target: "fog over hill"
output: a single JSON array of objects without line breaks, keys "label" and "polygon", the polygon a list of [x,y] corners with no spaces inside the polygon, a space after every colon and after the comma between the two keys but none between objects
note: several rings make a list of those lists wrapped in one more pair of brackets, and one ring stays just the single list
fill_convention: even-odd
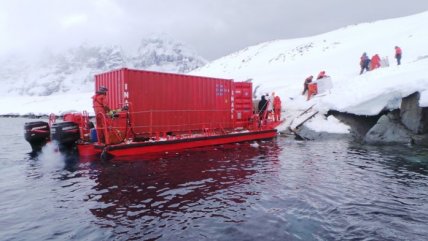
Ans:
[{"label": "fog over hill", "polygon": [[120,46],[96,46],[83,43],[82,45],[67,50],[63,52],[52,53],[47,49],[42,55],[35,57],[16,55],[2,56],[0,59],[0,84],[2,85],[1,92],[2,95],[37,96],[46,96],[54,94],[71,93],[92,92],[94,87],[94,76],[95,74],[123,67],[179,73],[185,73],[203,65],[207,62],[184,44],[173,40],[164,35],[158,35],[142,39],[139,45],[134,52],[130,53],[125,52]]}]

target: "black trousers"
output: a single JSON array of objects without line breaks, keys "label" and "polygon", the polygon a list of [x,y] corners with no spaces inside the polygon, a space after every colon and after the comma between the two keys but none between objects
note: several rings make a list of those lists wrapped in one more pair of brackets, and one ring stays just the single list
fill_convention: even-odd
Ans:
[{"label": "black trousers", "polygon": [[366,65],[362,65],[361,68],[360,75],[364,72],[364,68],[366,71],[370,71],[369,70],[368,64]]},{"label": "black trousers", "polygon": [[400,65],[401,63],[401,54],[395,56],[397,60],[397,65]]}]

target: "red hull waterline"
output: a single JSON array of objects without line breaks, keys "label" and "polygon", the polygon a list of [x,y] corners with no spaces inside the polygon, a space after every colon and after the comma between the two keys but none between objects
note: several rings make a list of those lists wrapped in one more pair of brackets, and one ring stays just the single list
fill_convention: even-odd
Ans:
[{"label": "red hull waterline", "polygon": [[104,151],[112,157],[116,157],[139,156],[147,154],[160,153],[199,147],[220,145],[223,144],[233,143],[274,138],[277,134],[277,129],[270,129],[268,130],[253,131],[230,134],[210,136],[199,137],[184,139],[160,141],[148,142],[137,142],[137,143],[109,145],[108,146],[92,144],[84,144],[78,145],[79,151],[79,155],[86,157],[91,156],[99,156]]}]

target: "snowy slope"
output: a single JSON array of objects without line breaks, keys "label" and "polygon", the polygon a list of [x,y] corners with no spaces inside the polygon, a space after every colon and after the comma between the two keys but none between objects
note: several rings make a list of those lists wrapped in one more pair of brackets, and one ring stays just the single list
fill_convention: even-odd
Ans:
[{"label": "snowy slope", "polygon": [[[417,89],[424,90],[428,87],[427,80],[427,71],[423,66],[427,66],[428,48],[426,44],[428,40],[428,29],[420,23],[428,23],[428,11],[414,16],[361,24],[344,28],[317,36],[297,39],[272,41],[253,46],[224,57],[190,73],[193,74],[232,78],[239,80],[253,79],[254,86],[260,86],[259,93],[271,92],[275,90],[285,101],[288,108],[304,107],[308,105],[301,95],[304,79],[310,75],[316,76],[320,70],[324,70],[331,76],[335,87],[331,95],[322,100],[315,98],[314,101],[325,103],[324,108],[330,108],[358,114],[376,114],[380,109],[395,101],[396,96],[405,95]],[[391,67],[374,71],[360,76],[359,58],[363,52],[367,52],[370,57],[376,53],[383,57],[388,57]],[[395,67],[394,48],[398,44],[403,50],[402,67]],[[372,104],[371,100],[379,101],[376,108],[366,108]]]},{"label": "snowy slope", "polygon": [[[281,97],[285,106],[287,120],[283,128],[299,113],[315,103],[315,107],[321,114],[331,109],[351,113],[363,115],[377,115],[381,110],[398,108],[401,102],[401,98],[419,90],[422,94],[420,106],[428,106],[428,46],[428,31],[422,23],[428,23],[428,12],[411,16],[350,26],[320,35],[297,39],[271,41],[247,48],[217,60],[201,68],[191,72],[191,74],[212,76],[245,80],[252,79],[254,87],[258,87],[256,95],[257,99],[261,94],[274,92]],[[301,95],[304,79],[310,75],[316,76],[322,70],[326,71],[332,78],[334,88],[326,94],[306,101],[306,96]],[[359,57],[365,52],[370,56],[378,54],[383,58],[388,58],[390,66],[360,75]],[[332,118],[327,119],[317,118],[307,124],[315,130],[324,131],[344,130],[343,126],[339,124]],[[397,44],[403,51],[402,65],[397,67],[394,57],[394,48]]]}]

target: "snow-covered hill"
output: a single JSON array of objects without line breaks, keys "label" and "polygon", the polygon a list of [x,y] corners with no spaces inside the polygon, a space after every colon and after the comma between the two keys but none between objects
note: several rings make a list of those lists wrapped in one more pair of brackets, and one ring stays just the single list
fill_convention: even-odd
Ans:
[{"label": "snow-covered hill", "polygon": [[[396,107],[398,98],[418,89],[424,92],[428,87],[428,46],[428,30],[422,23],[428,23],[428,12],[412,16],[350,26],[320,35],[297,39],[271,41],[247,48],[217,60],[195,71],[190,74],[232,78],[238,80],[252,79],[255,86],[260,86],[258,94],[275,91],[281,96],[288,108],[303,108],[316,102],[324,102],[319,107],[334,109],[359,114],[376,114],[385,106]],[[301,95],[304,79],[311,74],[315,76],[322,70],[332,77],[334,88],[325,98],[316,98],[308,102]],[[364,51],[370,56],[376,54],[389,59],[390,67],[380,69],[360,75],[359,59]],[[403,49],[402,65],[398,67],[394,61],[394,47],[398,45]],[[374,104],[375,108],[370,107]],[[378,100],[374,102],[369,100]]]},{"label": "snow-covered hill", "polygon": [[123,67],[163,71],[179,73],[185,73],[203,65],[207,62],[183,44],[172,40],[163,35],[161,36],[153,36],[142,40],[136,52],[129,54],[125,53],[120,46],[93,46],[86,44],[68,50],[61,53],[52,54],[47,51],[44,55],[34,59],[29,60],[19,56],[8,56],[0,59],[0,83],[2,86],[0,93],[2,95],[15,95],[48,96],[54,94],[59,94],[89,92],[93,91],[93,82],[94,74]]},{"label": "snow-covered hill", "polygon": [[[385,77],[397,75],[403,78],[402,83],[409,83],[409,79],[400,75],[416,71],[416,65],[424,65],[428,55],[428,49],[426,44],[428,40],[428,32],[422,23],[428,22],[428,11],[418,15],[350,26],[324,34],[311,37],[297,39],[272,41],[249,47],[240,51],[224,57],[190,73],[192,74],[231,78],[239,80],[253,79],[255,86],[260,85],[260,94],[274,90],[286,100],[298,98],[302,91],[304,79],[310,75],[316,76],[321,70],[325,70],[332,78],[336,87],[340,86],[341,91],[350,91],[355,95],[362,95],[367,88],[377,86],[380,94]],[[377,53],[382,57],[388,57],[391,67],[374,71],[360,76],[359,58],[364,51],[371,56]],[[398,68],[395,63],[394,56],[394,48],[398,44],[403,50],[403,65]],[[352,86],[358,83],[360,93]],[[421,78],[426,74],[419,73]],[[364,82],[368,86],[361,86]]]}]

